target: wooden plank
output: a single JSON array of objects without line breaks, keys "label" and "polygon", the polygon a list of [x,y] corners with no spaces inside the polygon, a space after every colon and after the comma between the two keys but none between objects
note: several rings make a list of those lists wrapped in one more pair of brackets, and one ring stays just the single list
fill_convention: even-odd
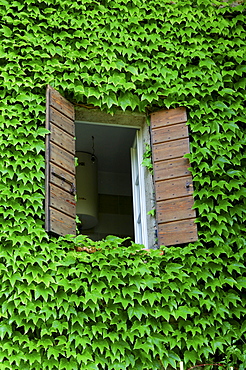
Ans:
[{"label": "wooden plank", "polygon": [[[65,181],[58,177],[62,177],[66,180],[75,185],[75,175],[72,174],[64,170],[64,168],[59,167],[51,163],[50,166],[50,183],[51,183],[62,188],[64,190],[68,192],[70,192],[71,188],[71,185]],[[55,176],[54,173],[58,175],[59,176]]]},{"label": "wooden plank", "polygon": [[192,209],[193,203],[193,191],[192,178],[188,168],[190,167],[188,159],[184,158],[184,154],[189,153],[189,141],[186,109],[182,107],[177,109],[164,110],[157,112],[151,114],[151,125],[152,147],[156,200],[157,221],[158,231],[158,244],[169,245],[181,244],[197,240],[197,228],[194,222],[195,216],[195,210]]},{"label": "wooden plank", "polygon": [[185,176],[187,177],[176,178],[176,179],[160,181],[156,182],[156,201],[171,199],[185,196],[190,195],[193,193],[192,176]]},{"label": "wooden plank", "polygon": [[74,155],[75,153],[75,141],[74,137],[60,129],[55,125],[51,123],[50,126],[50,133],[51,131],[50,138],[51,142],[52,142],[58,145],[63,148],[67,148],[65,149]]},{"label": "wooden plank", "polygon": [[186,110],[183,106],[179,108],[172,109],[166,110],[162,110],[151,114],[151,127],[154,128],[166,126],[179,123],[186,122],[187,122],[187,117]]},{"label": "wooden plank", "polygon": [[156,209],[158,219],[158,223],[164,223],[172,221],[193,218],[195,218],[196,214],[195,210],[191,209],[194,203],[193,196],[191,195],[186,197],[169,200],[161,201],[157,202]]},{"label": "wooden plank", "polygon": [[188,137],[188,127],[185,122],[180,124],[176,124],[176,125],[162,127],[157,129],[153,129],[152,134],[153,145],[154,144],[169,141],[177,139],[186,138]]},{"label": "wooden plank", "polygon": [[62,96],[59,92],[52,88],[53,87],[48,86],[48,87],[50,94],[49,98],[50,100],[50,106],[51,106],[63,114],[68,117],[72,120],[74,120],[74,107],[72,103],[71,103]]},{"label": "wooden plank", "polygon": [[[48,231],[50,230],[50,220],[49,201],[49,193],[50,173],[50,135],[46,135],[45,140],[45,230]],[[47,86],[46,93],[46,117],[45,126],[48,131],[50,128],[50,116],[49,95],[49,90]]]},{"label": "wooden plank", "polygon": [[50,160],[52,163],[57,165],[69,172],[73,174],[75,174],[75,170],[74,157],[72,154],[66,151],[53,143],[50,143]]},{"label": "wooden plank", "polygon": [[159,245],[166,245],[166,246],[186,243],[193,242],[197,240],[197,230],[195,222],[194,224],[194,219],[189,219],[191,220],[184,220],[173,222],[162,224],[159,225],[158,230],[158,235]]},{"label": "wooden plank", "polygon": [[52,184],[50,184],[50,206],[60,211],[65,213],[71,217],[76,217],[76,205],[75,196],[68,192]]},{"label": "wooden plank", "polygon": [[69,216],[50,207],[50,231],[59,235],[63,236],[67,234],[71,234],[76,235],[76,227],[75,218]]},{"label": "wooden plank", "polygon": [[176,140],[168,142],[153,145],[153,158],[154,162],[155,162],[168,159],[173,158],[183,157],[184,154],[189,153],[189,142],[188,137],[184,139]]},{"label": "wooden plank", "polygon": [[[71,184],[75,182],[75,166],[74,157],[75,151],[74,130],[74,106],[59,94],[59,93],[49,86],[47,86],[46,95],[46,128],[52,132],[46,136],[46,183],[45,218],[45,225],[46,231],[55,233],[59,235],[76,234],[76,225],[75,221],[76,211],[75,197],[70,193],[71,189]],[[61,178],[54,175],[54,172],[65,179]],[[68,184],[65,180],[66,179],[72,183]]]},{"label": "wooden plank", "polygon": [[73,136],[75,136],[75,128],[74,121],[70,119],[52,107],[50,107],[50,122],[54,123],[55,124],[62,129],[68,133]]},{"label": "wooden plank", "polygon": [[158,181],[162,180],[175,178],[178,177],[190,175],[190,171],[187,169],[190,167],[189,160],[186,158],[176,158],[178,159],[173,159],[164,161],[156,162],[155,167],[155,180]]}]

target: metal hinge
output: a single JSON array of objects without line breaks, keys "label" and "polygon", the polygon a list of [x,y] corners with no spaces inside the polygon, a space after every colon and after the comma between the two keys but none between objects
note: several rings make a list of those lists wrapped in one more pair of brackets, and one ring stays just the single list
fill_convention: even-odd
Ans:
[{"label": "metal hinge", "polygon": [[74,183],[66,179],[64,175],[60,175],[52,171],[51,174],[55,176],[64,182],[68,183],[71,187],[70,192],[73,196],[74,195],[76,194],[76,188]]},{"label": "metal hinge", "polygon": [[193,186],[191,182],[187,181],[186,184],[186,189],[189,190],[191,190],[189,189],[193,187]]}]

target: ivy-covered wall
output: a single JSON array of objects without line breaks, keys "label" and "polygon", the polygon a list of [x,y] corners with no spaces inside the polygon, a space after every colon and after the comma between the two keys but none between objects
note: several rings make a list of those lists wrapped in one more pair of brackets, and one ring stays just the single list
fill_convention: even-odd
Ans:
[{"label": "ivy-covered wall", "polygon": [[[0,4],[1,21],[0,38],[0,79],[1,115],[0,146],[1,160],[0,201],[1,245],[0,268],[1,274],[0,315],[0,370],[35,369],[140,369],[164,369],[168,365],[176,367],[180,359],[185,361],[185,367],[200,363],[226,360],[227,364],[242,370],[246,368],[245,271],[246,170],[245,145],[246,136],[245,91],[246,52],[245,5],[232,6],[227,2],[212,0],[111,0],[94,1],[90,0],[2,0]],[[79,236],[75,240],[50,238],[44,231],[44,155],[45,86],[49,83],[74,103],[95,105],[110,113],[119,108],[149,112],[160,108],[184,106],[188,107],[191,142],[190,160],[194,179],[199,241],[185,246],[165,248],[162,257],[155,251],[147,254],[134,245],[128,248],[121,247],[121,240],[112,237],[105,241],[94,243]]]}]

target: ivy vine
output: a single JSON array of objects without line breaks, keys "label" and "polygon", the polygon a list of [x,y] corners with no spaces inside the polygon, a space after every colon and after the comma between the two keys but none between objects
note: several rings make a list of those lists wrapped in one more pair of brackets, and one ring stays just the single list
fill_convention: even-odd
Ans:
[{"label": "ivy vine", "polygon": [[[147,2],[138,0],[73,1],[69,0],[2,0],[0,6],[2,17],[0,32],[0,111],[0,167],[1,171],[0,192],[0,270],[1,282],[0,305],[1,370],[77,369],[148,370],[178,367],[178,361],[184,361],[186,368],[199,364],[221,361],[226,358],[227,367],[233,366],[241,370],[245,369],[245,342],[246,322],[245,318],[246,190],[246,136],[245,95],[246,78],[245,29],[245,5],[242,1],[202,0],[151,0]],[[118,109],[146,112],[150,109],[188,107],[191,152],[188,156],[194,181],[199,241],[178,247],[163,247],[163,255],[158,251],[146,252],[133,243],[129,248],[125,248],[121,239],[110,237],[97,243],[81,236],[56,239],[46,234],[44,227],[44,152],[45,88],[47,84],[52,85],[71,101],[80,104],[91,104],[113,114]]]}]

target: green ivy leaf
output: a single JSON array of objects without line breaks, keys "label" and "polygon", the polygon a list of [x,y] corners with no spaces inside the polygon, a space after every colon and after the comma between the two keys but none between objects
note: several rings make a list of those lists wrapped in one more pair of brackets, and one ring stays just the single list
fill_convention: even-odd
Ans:
[{"label": "green ivy leaf", "polygon": [[58,359],[60,354],[60,349],[59,349],[55,347],[50,347],[49,349],[48,347],[47,355],[48,359],[50,359],[52,355],[55,359]]},{"label": "green ivy leaf", "polygon": [[12,32],[10,28],[4,25],[2,25],[2,27],[1,32],[2,32],[4,36],[9,37],[13,36],[12,35]]},{"label": "green ivy leaf", "polygon": [[132,106],[132,102],[131,98],[132,98],[131,94],[127,93],[123,94],[121,93],[118,99],[119,104],[123,110],[124,112],[128,106],[130,107]]},{"label": "green ivy leaf", "polygon": [[130,72],[135,75],[138,75],[138,68],[130,65],[126,67],[126,70]]},{"label": "green ivy leaf", "polygon": [[76,261],[76,258],[74,252],[69,252],[71,253],[68,253],[62,262],[63,265],[65,266],[69,266],[73,265]]},{"label": "green ivy leaf", "polygon": [[147,313],[145,308],[141,306],[137,306],[133,307],[129,307],[127,311],[130,319],[134,316],[135,316],[139,319],[137,320],[141,320],[142,316],[147,316]]},{"label": "green ivy leaf", "polygon": [[220,101],[217,101],[213,103],[213,107],[216,109],[222,110],[227,109],[228,109],[228,107],[224,102]]},{"label": "green ivy leaf", "polygon": [[38,135],[42,136],[46,136],[45,135],[50,133],[50,131],[45,128],[41,127],[40,126],[36,132],[37,137]]},{"label": "green ivy leaf", "polygon": [[35,299],[39,299],[37,298],[42,297],[46,302],[48,301],[48,297],[51,296],[53,297],[54,295],[54,291],[50,288],[48,288],[41,285],[43,284],[40,284],[36,286],[35,293]]},{"label": "green ivy leaf", "polygon": [[2,341],[3,339],[4,338],[7,333],[9,337],[12,335],[12,329],[10,325],[9,324],[5,324],[2,322],[1,321],[0,332],[0,337]]},{"label": "green ivy leaf", "polygon": [[184,352],[184,360],[185,362],[189,362],[189,361],[194,364],[198,360],[198,356],[196,352],[197,351],[192,350],[192,351],[190,350],[188,350]]}]

